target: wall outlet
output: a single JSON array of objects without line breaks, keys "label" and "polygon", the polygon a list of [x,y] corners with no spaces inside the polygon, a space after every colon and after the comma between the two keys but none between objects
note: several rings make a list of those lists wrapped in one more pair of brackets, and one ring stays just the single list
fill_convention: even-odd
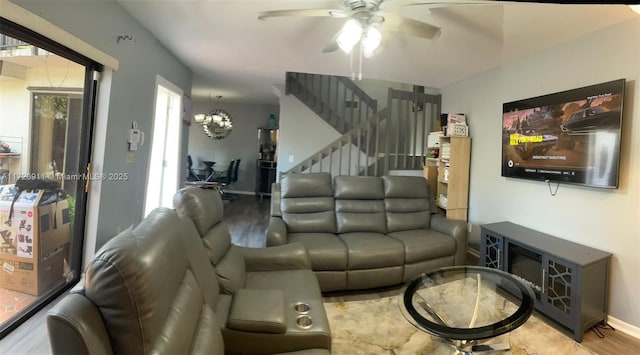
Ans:
[{"label": "wall outlet", "polygon": [[289,163],[293,163],[294,161],[294,155],[289,155],[288,160]]},{"label": "wall outlet", "polygon": [[471,233],[473,228],[473,224],[470,222],[469,221],[467,225],[468,229],[468,232]]},{"label": "wall outlet", "polygon": [[126,162],[127,164],[131,164],[134,163],[135,157],[135,153],[132,151],[128,151],[130,152],[127,152]]}]

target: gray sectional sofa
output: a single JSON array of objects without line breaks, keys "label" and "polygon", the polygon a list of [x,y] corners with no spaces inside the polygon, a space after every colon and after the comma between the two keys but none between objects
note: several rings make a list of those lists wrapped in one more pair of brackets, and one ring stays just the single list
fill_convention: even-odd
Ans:
[{"label": "gray sectional sofa", "polygon": [[364,289],[401,284],[431,269],[446,266],[463,264],[466,256],[467,240],[466,222],[449,220],[437,213],[429,186],[424,178],[411,176],[387,176],[379,177],[357,176],[336,176],[332,184],[332,177],[327,173],[308,173],[304,174],[287,174],[272,188],[271,217],[267,232],[267,246],[278,246],[293,243],[304,244],[310,256],[311,266],[317,277],[322,291]]},{"label": "gray sectional sofa", "polygon": [[[331,347],[331,335],[318,283],[314,274],[309,268],[310,262],[304,246],[293,244],[280,248],[249,249],[232,245],[227,227],[222,220],[222,202],[217,191],[187,187],[177,193],[174,200],[175,210],[164,208],[156,209],[138,225],[113,238],[100,249],[87,267],[84,280],[48,312],[47,323],[53,354],[270,354],[283,353],[313,355],[329,355]],[[298,303],[308,304],[311,309],[295,310]]]}]

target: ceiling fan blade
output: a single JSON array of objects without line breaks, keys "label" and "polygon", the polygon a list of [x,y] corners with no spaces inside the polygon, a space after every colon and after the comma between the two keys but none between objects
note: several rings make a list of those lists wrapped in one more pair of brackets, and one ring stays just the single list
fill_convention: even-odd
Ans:
[{"label": "ceiling fan blade", "polygon": [[338,50],[339,48],[337,41],[338,36],[340,33],[340,31],[338,31],[325,46],[322,51],[322,53],[328,53],[333,52]]},{"label": "ceiling fan blade", "polygon": [[383,26],[390,31],[397,31],[409,36],[430,39],[437,38],[440,34],[441,30],[439,27],[423,22],[415,20],[392,13],[389,13],[384,15],[385,21]]},{"label": "ceiling fan blade", "polygon": [[427,5],[436,7],[443,6],[448,6],[471,5],[495,5],[495,1],[477,0],[470,0],[472,1],[466,0],[468,1],[430,1],[410,3],[407,3],[400,5],[404,7],[409,6],[423,6]]},{"label": "ceiling fan blade", "polygon": [[295,16],[306,17],[332,17],[341,18],[348,17],[350,13],[348,13],[343,10],[335,9],[296,9],[294,10],[281,10],[269,11],[261,12],[257,18],[261,20],[266,18],[275,17]]}]

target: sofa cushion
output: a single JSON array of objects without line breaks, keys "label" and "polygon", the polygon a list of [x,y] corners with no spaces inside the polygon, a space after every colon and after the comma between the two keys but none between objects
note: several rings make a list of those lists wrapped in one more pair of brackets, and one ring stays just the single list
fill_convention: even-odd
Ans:
[{"label": "sofa cushion", "polygon": [[288,242],[293,243],[297,242],[303,244],[306,248],[309,254],[312,269],[320,271],[324,270],[335,271],[342,271],[347,270],[348,261],[347,254],[347,248],[344,242],[334,234],[330,233],[292,233],[288,235]]},{"label": "sofa cushion", "polygon": [[208,230],[223,220],[223,209],[222,200],[218,198],[213,198],[213,195],[219,193],[213,189],[204,189],[192,187],[180,189],[174,196],[173,204],[179,216],[188,218],[192,220],[196,227],[200,236],[204,236]]},{"label": "sofa cushion", "polygon": [[246,269],[245,262],[241,254],[233,247],[231,247],[219,262],[215,268],[215,272],[222,292],[230,295],[245,285],[245,277]]},{"label": "sofa cushion", "polygon": [[[430,220],[430,213],[427,211],[403,212],[395,212],[391,209],[387,209],[386,217],[387,227],[387,232],[391,233],[391,232],[412,230],[419,229],[425,229],[429,228]],[[384,202],[389,202],[388,200]]]},{"label": "sofa cushion", "polygon": [[405,231],[419,229],[428,229],[430,226],[430,220],[432,203],[432,199],[427,182],[423,177],[411,176],[383,176],[382,179],[384,184],[385,194],[385,198],[384,202],[385,206],[387,227],[387,232]]},{"label": "sofa cushion", "polygon": [[333,189],[331,179],[331,175],[328,173],[308,173],[306,174],[285,174],[280,181],[280,190],[282,199],[302,197],[333,197]]},{"label": "sofa cushion", "polygon": [[382,181],[379,177],[365,176],[337,176],[335,179],[335,204],[337,233],[365,232],[382,233],[386,233],[386,220],[383,200],[384,196],[384,191]]},{"label": "sofa cushion", "polygon": [[334,233],[336,229],[336,224],[335,213],[331,207],[331,211],[326,211],[311,213],[299,213],[295,214],[283,213],[283,219],[287,225],[287,229],[289,233]]},{"label": "sofa cushion", "polygon": [[429,188],[425,178],[420,176],[390,176],[386,175],[382,177],[384,189],[384,198],[429,198],[430,196]]},{"label": "sofa cushion", "polygon": [[379,177],[369,176],[336,176],[334,180],[335,181],[334,188],[335,190],[333,196],[337,199],[364,200],[380,200],[384,198],[384,189],[383,182]]},{"label": "sofa cushion", "polygon": [[396,239],[390,238],[383,234],[377,233],[354,232],[356,233],[346,233],[337,235],[346,244],[348,251],[348,270],[368,269],[385,267],[403,265],[405,260],[404,257],[405,252],[404,245]]},{"label": "sofa cushion", "polygon": [[337,224],[337,232],[340,233],[362,232],[381,233],[386,233],[386,221],[384,213],[358,213],[340,212],[336,214]]},{"label": "sofa cushion", "polygon": [[282,177],[280,185],[280,193],[281,197],[280,208],[283,220],[286,222],[289,233],[305,232],[312,233],[335,233],[336,228],[333,192],[331,181],[331,176],[327,173],[311,173],[307,174],[287,174]]},{"label": "sofa cushion", "polygon": [[450,236],[444,234],[430,229],[417,229],[419,230],[402,231],[389,233],[388,236],[402,242],[405,248],[406,259],[405,261],[407,264],[434,259],[445,256],[449,256],[453,255],[456,249],[456,244],[455,239]]},{"label": "sofa cushion", "polygon": [[211,264],[215,267],[225,255],[232,245],[231,238],[227,225],[224,223],[219,223],[207,231],[202,238],[202,243],[205,247]]}]

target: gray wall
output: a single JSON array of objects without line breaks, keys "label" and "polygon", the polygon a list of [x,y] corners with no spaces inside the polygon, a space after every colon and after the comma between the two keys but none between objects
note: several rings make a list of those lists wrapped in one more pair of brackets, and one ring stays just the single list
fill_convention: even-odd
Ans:
[{"label": "gray wall", "polygon": [[[101,85],[101,89],[98,116],[100,120],[106,118],[108,122],[98,122],[96,127],[104,127],[105,131],[95,131],[95,140],[105,142],[104,156],[96,156],[96,169],[106,173],[127,172],[130,178],[126,181],[106,181],[92,189],[91,194],[99,195],[96,235],[86,237],[96,239],[96,249],[121,230],[136,224],[142,219],[154,109],[156,76],[160,75],[182,89],[185,94],[190,94],[192,74],[176,57],[165,48],[115,1],[15,1],[19,4],[120,61],[119,70],[104,75],[106,81],[110,81],[110,85]],[[137,121],[140,127],[146,134],[146,143],[135,154],[133,163],[127,163],[128,146],[126,140],[133,120]],[[135,40],[116,42],[119,35],[133,36]],[[188,129],[183,125],[183,146],[186,150]]]},{"label": "gray wall", "polygon": [[[478,224],[507,220],[562,238],[613,253],[609,304],[610,322],[615,328],[640,336],[640,286],[639,278],[640,268],[640,110],[638,106],[640,71],[640,21],[635,20],[621,24],[491,71],[443,89],[443,112],[463,112],[468,114],[472,141],[471,175],[469,219],[474,225],[473,240],[476,244],[479,237]],[[556,197],[552,196],[546,183],[500,177],[502,103],[608,81],[626,77],[627,84],[624,106],[623,129],[619,188],[614,190],[582,187],[570,185],[560,185]],[[593,51],[595,43],[598,48],[596,56]]]},{"label": "gray wall", "polygon": [[272,113],[279,117],[279,109],[278,105],[224,103],[223,97],[219,103],[214,98],[211,104],[207,101],[194,101],[192,107],[192,114],[209,112],[212,108],[220,108],[226,110],[231,116],[233,120],[233,130],[227,138],[220,140],[215,140],[206,136],[201,126],[193,122],[189,130],[189,145],[188,152],[192,157],[194,164],[194,168],[203,167],[202,160],[216,161],[215,170],[225,170],[230,160],[238,158],[242,159],[239,168],[238,181],[229,187],[227,191],[251,194],[255,193],[256,177],[256,163],[259,149],[258,144],[258,127],[268,126],[268,117]]}]

